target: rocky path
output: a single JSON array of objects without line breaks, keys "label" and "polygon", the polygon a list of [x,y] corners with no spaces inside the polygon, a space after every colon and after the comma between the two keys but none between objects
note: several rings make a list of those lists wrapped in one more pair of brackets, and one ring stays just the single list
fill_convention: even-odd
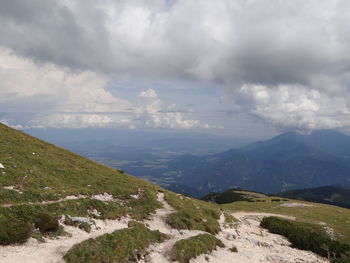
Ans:
[{"label": "rocky path", "polygon": [[[223,223],[224,220],[223,215],[220,221],[222,230],[217,236],[225,244],[226,248],[221,248],[208,255],[203,255],[190,262],[195,263],[214,262],[227,263],[231,262],[240,263],[256,263],[260,262],[269,263],[327,263],[329,261],[316,255],[313,253],[296,249],[290,247],[290,244],[284,237],[270,233],[266,230],[260,227],[260,222],[264,216],[270,216],[274,214],[256,213],[247,213],[242,212],[231,214],[239,220],[235,228],[226,227]],[[235,253],[228,250],[234,246],[235,246],[239,252]]]},{"label": "rocky path", "polygon": [[[220,248],[207,255],[202,255],[191,261],[191,263],[205,263],[209,262],[218,263],[256,263],[260,262],[269,263],[327,263],[328,261],[312,253],[291,248],[289,242],[284,238],[278,235],[272,234],[259,226],[261,219],[265,216],[270,216],[273,214],[253,213],[240,212],[231,214],[239,220],[233,229],[224,223],[224,216],[222,213],[220,220],[221,232],[216,236],[225,244],[226,248]],[[90,234],[77,228],[68,226],[64,226],[66,231],[70,233],[72,237],[63,237],[53,240],[48,240],[44,243],[40,243],[34,239],[30,239],[25,245],[0,247],[0,263],[63,263],[63,256],[73,245],[81,242],[89,238],[95,238],[101,235],[119,230],[127,227],[129,218],[124,218],[120,220],[96,220],[96,225]],[[172,228],[166,224],[166,217],[176,211],[165,201],[163,193],[158,193],[158,201],[164,204],[162,208],[156,210],[154,214],[143,222],[152,230],[158,230],[164,234],[168,235],[169,239],[162,243],[151,245],[145,258],[140,261],[140,263],[166,263],[171,262],[169,258],[169,252],[176,241],[198,235],[206,232],[195,230],[177,230]],[[238,251],[236,254],[229,249],[236,247]]]},{"label": "rocky path", "polygon": [[62,237],[53,240],[47,239],[45,243],[41,243],[31,237],[24,245],[16,246],[10,246],[0,247],[0,262],[3,263],[62,263],[64,262],[62,258],[69,249],[74,245],[82,242],[87,239],[96,237],[122,229],[127,227],[129,219],[127,217],[120,220],[96,220],[96,225],[89,234],[88,233],[75,227],[68,226],[64,226],[66,231],[71,234],[71,237]]},{"label": "rocky path", "polygon": [[186,239],[207,232],[196,230],[182,230],[180,231],[172,228],[164,222],[167,216],[175,211],[164,199],[164,193],[159,193],[158,197],[158,201],[163,204],[163,208],[157,209],[155,215],[153,215],[151,219],[145,222],[148,227],[153,230],[158,230],[164,234],[168,235],[169,239],[162,243],[155,244],[150,246],[148,255],[142,262],[156,263],[160,263],[171,262],[169,259],[169,253],[173,245],[178,241],[182,239]]}]

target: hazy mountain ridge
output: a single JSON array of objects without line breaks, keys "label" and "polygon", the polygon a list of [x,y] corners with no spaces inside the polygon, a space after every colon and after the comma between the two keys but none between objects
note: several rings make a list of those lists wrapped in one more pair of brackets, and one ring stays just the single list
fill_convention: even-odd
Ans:
[{"label": "hazy mountain ridge", "polygon": [[[310,134],[302,134],[294,132],[288,132],[277,136],[269,140],[252,143],[244,147],[240,147],[209,155],[203,155],[203,153],[230,147],[232,140],[204,135],[187,134],[182,139],[180,134],[168,133],[133,132],[129,134],[124,132],[114,133],[108,130],[102,132],[106,137],[94,138],[94,130],[84,132],[80,139],[78,133],[70,137],[73,141],[64,141],[63,136],[58,142],[85,156],[112,167],[118,168],[164,187],[193,196],[200,197],[210,192],[217,191],[223,191],[230,188],[239,188],[269,193],[276,193],[288,190],[336,184],[349,185],[350,163],[350,140],[348,136],[336,131],[330,130],[315,131]],[[51,139],[59,136],[50,130],[46,133],[36,130],[32,132]],[[62,133],[70,135],[71,131],[66,131]],[[219,142],[215,149],[215,141]],[[129,147],[127,141],[131,141]],[[207,151],[203,150],[208,146]]]},{"label": "hazy mountain ridge", "polygon": [[191,168],[186,168],[186,165],[177,164],[183,175],[177,179],[177,183],[192,187],[200,184],[200,188],[203,192],[222,191],[229,188],[240,188],[269,193],[275,193],[290,189],[314,187],[335,184],[350,185],[350,137],[336,131],[317,131],[308,135],[303,135],[298,133],[290,132],[280,135],[266,141],[254,143],[239,149],[235,149],[213,155],[202,157],[197,162],[193,162]]}]

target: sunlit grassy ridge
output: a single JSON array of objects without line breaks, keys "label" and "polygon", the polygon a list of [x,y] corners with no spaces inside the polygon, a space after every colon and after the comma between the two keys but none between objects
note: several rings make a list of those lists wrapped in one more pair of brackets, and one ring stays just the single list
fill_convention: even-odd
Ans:
[{"label": "sunlit grassy ridge", "polygon": [[109,168],[60,148],[0,124],[0,162],[6,167],[0,177],[0,186],[14,186],[17,190],[22,191],[22,194],[12,190],[7,190],[0,187],[0,203],[10,203],[49,200],[56,200],[71,195],[79,195],[77,194],[89,195],[106,192],[123,199],[123,198],[130,199],[130,195],[138,192],[139,187],[145,188],[154,194],[158,187],[136,178],[119,172],[115,169]]}]

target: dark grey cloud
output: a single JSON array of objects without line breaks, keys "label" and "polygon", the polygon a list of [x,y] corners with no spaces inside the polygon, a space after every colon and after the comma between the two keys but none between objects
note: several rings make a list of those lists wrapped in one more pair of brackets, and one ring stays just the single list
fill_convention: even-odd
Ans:
[{"label": "dark grey cloud", "polygon": [[[317,0],[273,1],[220,0],[216,1],[188,0],[167,1],[163,0],[106,1],[80,0],[51,1],[39,0],[13,0],[0,2],[0,45],[13,50],[18,54],[40,63],[52,63],[76,72],[90,70],[109,77],[111,82],[120,79],[154,79],[207,82],[222,86],[234,97],[233,102],[242,110],[278,126],[305,128],[340,127],[350,125],[345,121],[349,117],[350,53],[350,2],[346,0],[321,1]],[[336,101],[339,107],[332,107]],[[272,113],[279,110],[279,116]]]},{"label": "dark grey cloud", "polygon": [[[111,51],[109,45],[109,40],[104,25],[104,18],[98,9],[83,7],[93,3],[90,1],[83,1],[78,5],[63,5],[69,1],[47,1],[37,0],[31,1],[16,0],[12,1],[0,1],[0,31],[1,37],[0,44],[13,50],[24,56],[31,58],[38,62],[47,62],[61,65],[69,67],[73,69],[95,69],[100,68],[104,70],[108,68],[108,64],[111,59]],[[79,16],[76,16],[75,11],[79,12]]]},{"label": "dark grey cloud", "polygon": [[15,0],[0,2],[1,45],[9,47],[19,53],[43,62],[50,62],[76,69],[88,69],[111,73],[135,72],[161,76],[205,79],[232,84],[253,83],[270,85],[285,84],[301,84],[314,87],[321,84],[314,80],[321,76],[348,81],[347,72],[350,66],[349,59],[350,34],[347,25],[350,19],[346,11],[349,7],[348,1],[295,1],[291,2],[279,1],[214,1],[173,1],[170,6],[167,1],[154,0],[150,1],[54,1],[35,0],[31,1]]}]

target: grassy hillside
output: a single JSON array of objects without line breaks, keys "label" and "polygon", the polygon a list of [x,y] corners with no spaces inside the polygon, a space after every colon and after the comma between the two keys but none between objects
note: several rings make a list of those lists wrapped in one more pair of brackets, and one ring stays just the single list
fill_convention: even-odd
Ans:
[{"label": "grassy hillside", "polygon": [[[0,162],[4,168],[0,168],[0,221],[4,227],[0,230],[0,235],[7,236],[5,243],[10,243],[17,240],[23,242],[33,231],[35,226],[42,215],[50,215],[57,218],[62,215],[79,216],[90,216],[103,219],[113,219],[128,215],[136,219],[142,219],[162,205],[156,200],[157,193],[160,188],[144,181],[99,164],[52,145],[0,124]],[[104,202],[91,197],[100,194],[107,195],[113,202]],[[90,215],[89,211],[96,209],[100,215]],[[79,199],[70,200],[69,196],[74,196]],[[15,234],[16,228],[20,232]]]},{"label": "grassy hillside", "polygon": [[143,187],[146,191],[145,198],[154,199],[152,196],[158,188],[134,177],[121,173],[114,169],[109,168],[42,141],[0,124],[0,161],[5,167],[5,169],[1,169],[0,186],[13,186],[22,193],[10,190],[0,189],[0,203],[10,203],[33,202],[47,200],[54,200],[61,199],[70,195],[91,195],[106,192],[122,199],[130,199],[130,194],[138,194],[138,188]]},{"label": "grassy hillside", "polygon": [[[165,191],[170,204],[179,209],[174,215],[170,215],[168,221],[178,228],[206,230],[210,232],[216,232],[220,230],[217,221],[219,215],[218,208],[206,203],[192,199],[183,200],[177,195],[115,169],[109,168],[60,148],[0,124],[0,162],[4,168],[0,168],[0,222],[2,227],[0,231],[0,244],[7,244],[25,241],[30,236],[38,236],[36,230],[41,218],[47,218],[53,225],[57,225],[57,219],[63,215],[95,218],[100,219],[115,219],[127,215],[137,220],[142,220],[162,205],[157,200],[157,191]],[[205,218],[208,222],[197,222],[199,218]],[[101,200],[101,196],[106,197],[110,201]],[[92,214],[91,211],[98,211]],[[198,211],[197,207],[201,207]]]}]

